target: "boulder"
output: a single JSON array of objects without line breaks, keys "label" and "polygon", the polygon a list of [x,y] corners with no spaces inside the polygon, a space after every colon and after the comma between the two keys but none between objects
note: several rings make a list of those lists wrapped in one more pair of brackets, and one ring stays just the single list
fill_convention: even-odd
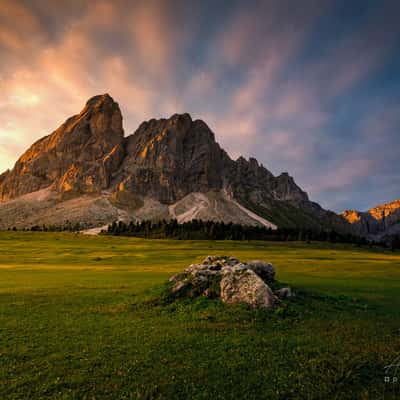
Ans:
[{"label": "boulder", "polygon": [[187,284],[188,283],[182,280],[183,281],[176,281],[171,290],[173,294],[176,294],[182,291],[182,289],[184,289]]},{"label": "boulder", "polygon": [[290,287],[286,287],[274,291],[274,292],[277,297],[282,299],[287,298],[294,297],[294,294]]},{"label": "boulder", "polygon": [[[254,261],[247,263],[240,262],[237,258],[229,256],[207,256],[202,263],[189,265],[184,271],[170,278],[171,288],[171,294],[175,297],[187,297],[191,298],[199,296],[203,296],[209,298],[220,298],[223,303],[231,304],[245,303],[255,308],[272,308],[279,303],[279,299],[273,292],[267,283],[273,281],[275,276],[275,271],[272,264],[262,261]],[[283,291],[280,294],[282,298],[291,296],[291,292],[287,293]]]},{"label": "boulder", "polygon": [[265,281],[273,281],[275,276],[275,270],[272,264],[262,261],[258,260],[254,260],[247,263],[247,268],[248,268],[254,271],[259,277]]},{"label": "boulder", "polygon": [[211,265],[209,266],[218,265],[226,265],[231,266],[235,265],[239,263],[239,260],[234,257],[230,256],[207,256],[203,261],[203,265]]},{"label": "boulder", "polygon": [[250,269],[240,269],[238,270],[225,270],[220,283],[221,299],[224,303],[230,304],[245,303],[255,308],[272,308],[278,303],[278,299],[273,293],[269,286],[254,272]]}]

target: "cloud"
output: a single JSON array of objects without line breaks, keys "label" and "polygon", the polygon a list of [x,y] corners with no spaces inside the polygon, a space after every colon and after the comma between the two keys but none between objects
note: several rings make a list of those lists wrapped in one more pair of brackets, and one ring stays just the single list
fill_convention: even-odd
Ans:
[{"label": "cloud", "polygon": [[[32,41],[35,42],[43,38],[43,33],[40,27],[40,22],[29,9],[22,4],[8,0],[0,0],[0,19],[1,23],[0,27],[0,44],[11,51],[19,51],[25,49]],[[18,27],[23,27],[23,29],[18,29]]]},{"label": "cloud", "polygon": [[88,98],[99,93],[109,92],[122,108],[126,133],[131,133],[142,120],[167,116],[176,112],[191,112],[193,117],[204,119],[214,131],[219,142],[235,158],[240,155],[255,156],[275,174],[287,169],[315,200],[329,207],[355,207],[363,204],[365,198],[376,199],[372,194],[365,195],[365,185],[375,185],[383,193],[400,196],[391,186],[400,172],[395,163],[400,125],[396,87],[400,89],[400,79],[394,71],[396,63],[394,57],[400,34],[396,19],[398,6],[387,0],[371,9],[362,6],[363,13],[354,18],[348,5],[339,8],[337,2],[310,0],[298,3],[287,0],[253,1],[251,7],[239,0],[228,3],[149,0],[84,1],[0,0],[0,106],[0,169],[10,168],[20,153],[38,138],[53,131],[68,117],[79,112]]},{"label": "cloud", "polygon": [[[6,141],[9,136],[16,135],[24,141],[26,147],[40,136],[51,132],[69,116],[79,112],[87,98],[99,93],[110,92],[122,105],[128,131],[132,131],[143,118],[152,118],[156,108],[160,106],[163,91],[167,89],[173,63],[183,43],[179,38],[183,24],[179,25],[171,17],[164,2],[135,2],[116,1],[113,5],[105,1],[90,1],[90,7],[75,5],[69,8],[67,3],[60,2],[60,10],[54,9],[54,4],[48,5],[55,13],[60,14],[58,32],[51,41],[51,33],[40,22],[50,17],[42,2],[30,2],[1,0],[0,19],[13,21],[9,24],[2,24],[0,30],[0,48],[7,62],[0,65],[0,86],[3,97],[0,101],[0,120],[2,128],[0,139]],[[10,166],[9,157],[2,156],[0,162],[2,168]],[[71,18],[64,17],[60,11],[68,11]],[[169,98],[163,98],[163,108],[170,102]],[[8,127],[11,122],[15,124],[13,131]]]},{"label": "cloud", "polygon": [[185,35],[181,35],[180,26],[174,24],[170,17],[170,10],[167,2],[155,1],[150,0],[146,2],[138,2],[134,9],[130,26],[134,43],[137,58],[142,68],[147,70],[152,79],[159,81],[165,80],[173,78],[172,69],[178,65],[176,58],[179,58],[179,49],[184,45],[185,39]]},{"label": "cloud", "polygon": [[331,191],[340,189],[349,185],[353,185],[357,179],[369,176],[376,168],[377,161],[369,159],[350,159],[339,163],[329,170],[329,172],[321,176],[321,180],[318,185],[318,190],[321,192],[327,190]]}]

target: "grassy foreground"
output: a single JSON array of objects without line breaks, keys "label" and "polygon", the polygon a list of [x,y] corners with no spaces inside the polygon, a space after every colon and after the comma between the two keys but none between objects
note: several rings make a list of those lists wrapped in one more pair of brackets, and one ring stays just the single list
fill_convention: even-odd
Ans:
[{"label": "grassy foreground", "polygon": [[[384,367],[400,356],[400,254],[341,245],[261,242],[229,242],[150,240],[114,237],[92,237],[70,234],[32,233],[0,233],[0,399],[333,399],[400,399],[399,384],[384,383]],[[162,283],[189,264],[201,260],[208,254],[231,254],[242,260],[259,259],[270,261],[275,265],[278,279],[294,287],[301,295],[273,312],[253,311],[241,306],[228,307],[211,300],[181,301],[165,305],[156,301]]]}]

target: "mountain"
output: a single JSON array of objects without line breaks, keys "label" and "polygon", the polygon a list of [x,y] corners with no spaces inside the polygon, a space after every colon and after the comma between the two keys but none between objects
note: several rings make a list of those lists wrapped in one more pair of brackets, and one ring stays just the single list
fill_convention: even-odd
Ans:
[{"label": "mountain", "polygon": [[79,193],[94,193],[109,186],[111,172],[122,159],[124,136],[122,125],[122,116],[118,105],[108,96],[96,96],[88,101],[85,107],[80,114],[70,118],[54,132],[33,144],[19,159],[12,170],[0,176],[0,200],[4,201],[48,187],[61,195],[71,192]]},{"label": "mountain", "polygon": [[385,237],[392,236],[400,233],[400,200],[397,200],[390,203],[376,206],[365,212],[362,212],[354,210],[346,210],[342,212],[342,216],[352,225],[354,232],[369,239],[380,240],[385,239]]},{"label": "mountain", "polygon": [[92,97],[80,113],[66,120],[56,131],[33,144],[18,160],[13,169],[0,175],[0,229],[16,226],[18,228],[44,224],[62,225],[67,221],[72,223],[79,222],[88,227],[102,226],[116,220],[177,218],[181,222],[196,218],[229,221],[245,224],[275,227],[300,227],[348,229],[348,225],[344,218],[324,209],[309,200],[308,196],[286,172],[276,177],[254,158],[232,160],[216,141],[214,134],[203,120],[193,120],[189,114],[174,115],[169,118],[143,122],[132,135],[125,137],[122,125],[122,117],[118,104],[107,94]]}]

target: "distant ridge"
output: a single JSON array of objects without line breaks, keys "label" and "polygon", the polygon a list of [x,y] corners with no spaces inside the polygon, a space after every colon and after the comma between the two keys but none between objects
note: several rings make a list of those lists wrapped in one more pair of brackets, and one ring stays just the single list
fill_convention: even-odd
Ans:
[{"label": "distant ridge", "polygon": [[365,212],[362,212],[354,210],[346,210],[342,212],[342,216],[352,225],[354,231],[358,234],[365,237],[378,240],[382,239],[386,236],[400,234],[400,200],[396,200],[389,203],[376,206]]}]

